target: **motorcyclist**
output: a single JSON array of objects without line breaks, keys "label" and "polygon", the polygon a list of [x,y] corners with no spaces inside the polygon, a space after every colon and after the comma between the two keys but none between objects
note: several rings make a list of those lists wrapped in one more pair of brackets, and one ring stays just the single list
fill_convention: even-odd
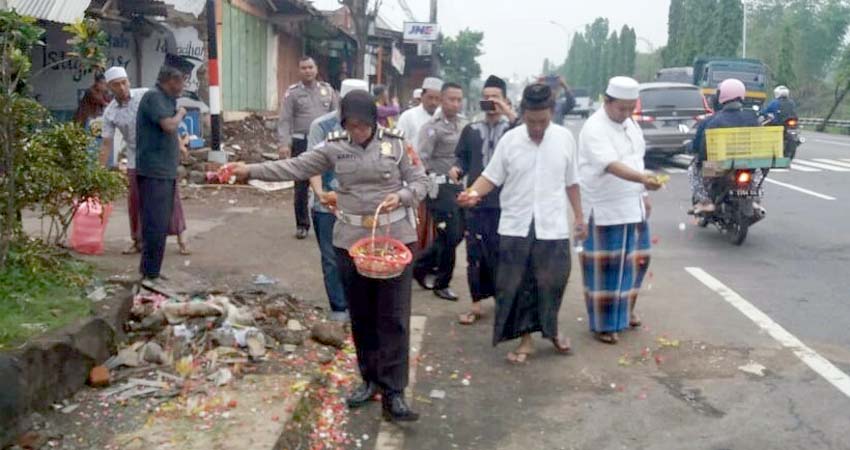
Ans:
[{"label": "motorcyclist", "polygon": [[790,97],[790,89],[783,85],[779,85],[774,90],[774,98],[761,113],[760,115],[768,120],[767,124],[772,125],[783,125],[787,119],[797,117],[795,102]]},{"label": "motorcyclist", "polygon": [[689,175],[692,192],[696,203],[693,210],[695,214],[710,213],[715,210],[715,206],[707,190],[702,173],[702,164],[707,158],[707,152],[705,140],[705,133],[706,129],[760,126],[758,118],[754,111],[744,108],[743,101],[746,95],[746,88],[743,82],[737,79],[726,79],[718,85],[717,102],[720,106],[719,110],[709,119],[699,125],[693,142],[692,151],[696,153],[689,169]]}]

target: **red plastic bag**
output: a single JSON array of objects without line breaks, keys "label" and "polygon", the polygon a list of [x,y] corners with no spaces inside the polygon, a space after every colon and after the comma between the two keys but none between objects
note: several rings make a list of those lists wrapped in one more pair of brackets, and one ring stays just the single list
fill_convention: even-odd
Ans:
[{"label": "red plastic bag", "polygon": [[112,211],[112,207],[110,204],[102,205],[98,199],[90,199],[79,206],[74,216],[72,223],[72,230],[69,242],[71,248],[78,252],[83,254],[96,255],[102,254],[104,250],[104,236],[109,217]]}]

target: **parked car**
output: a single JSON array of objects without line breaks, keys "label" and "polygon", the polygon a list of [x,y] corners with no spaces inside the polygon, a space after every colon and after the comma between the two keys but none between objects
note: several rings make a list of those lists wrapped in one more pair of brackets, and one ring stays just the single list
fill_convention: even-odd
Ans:
[{"label": "parked car", "polygon": [[572,115],[578,115],[585,119],[595,112],[595,108],[594,103],[587,89],[581,88],[573,88],[571,91],[575,99],[575,106],[569,114]]},{"label": "parked car", "polygon": [[639,98],[633,117],[642,129],[647,147],[647,157],[669,157],[684,151],[685,142],[694,139],[696,124],[712,113],[699,88],[693,85],[681,83],[654,82],[641,84]]}]

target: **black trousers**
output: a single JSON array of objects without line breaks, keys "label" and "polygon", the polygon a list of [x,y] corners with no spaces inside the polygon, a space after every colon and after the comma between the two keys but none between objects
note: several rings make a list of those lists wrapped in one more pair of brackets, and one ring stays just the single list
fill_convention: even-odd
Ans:
[{"label": "black trousers", "polygon": [[467,274],[470,292],[473,302],[477,302],[496,295],[496,286],[499,246],[498,226],[500,215],[500,209],[494,208],[475,208],[467,211],[466,222]]},{"label": "black trousers", "polygon": [[409,364],[411,297],[412,269],[409,265],[401,276],[387,280],[377,280],[361,276],[357,271],[353,261],[345,249],[335,248],[338,266],[348,304],[353,336],[357,354],[360,373],[364,381],[377,383],[384,391],[401,392],[408,386]]},{"label": "black trousers", "polygon": [[153,178],[137,175],[141,212],[142,252],[140,266],[140,272],[144,277],[155,278],[160,275],[165,249],[168,231],[173,211],[176,185],[176,180],[170,179]]},{"label": "black trousers", "polygon": [[434,282],[434,289],[443,289],[449,287],[456,263],[456,248],[463,239],[464,225],[464,213],[456,203],[456,197],[460,190],[460,186],[445,184],[440,186],[440,192],[437,199],[428,199],[428,208],[436,227],[436,235],[433,243],[417,258],[414,269],[417,277],[423,277],[428,274],[433,274],[437,277]]},{"label": "black trousers", "polygon": [[[308,202],[309,188],[309,181],[296,181],[294,187],[294,209],[296,220],[296,228],[309,230],[311,222]],[[307,140],[293,138],[291,149],[293,158],[298,156],[307,151]]]}]

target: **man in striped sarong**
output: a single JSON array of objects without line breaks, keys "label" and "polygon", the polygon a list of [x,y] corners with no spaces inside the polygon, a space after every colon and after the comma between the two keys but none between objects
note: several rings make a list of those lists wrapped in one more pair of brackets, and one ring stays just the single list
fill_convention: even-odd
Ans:
[{"label": "man in striped sarong", "polygon": [[639,290],[649,266],[650,239],[647,222],[651,207],[646,192],[659,189],[661,185],[658,180],[644,172],[645,144],[640,127],[631,119],[639,94],[638,82],[628,77],[616,77],[610,80],[605,96],[604,106],[588,119],[581,132],[579,142],[579,170],[583,208],[589,217],[589,235],[580,258],[583,270],[586,300],[590,329],[598,340],[615,345],[619,339],[619,332],[627,328],[640,326],[641,322],[634,309]]}]

